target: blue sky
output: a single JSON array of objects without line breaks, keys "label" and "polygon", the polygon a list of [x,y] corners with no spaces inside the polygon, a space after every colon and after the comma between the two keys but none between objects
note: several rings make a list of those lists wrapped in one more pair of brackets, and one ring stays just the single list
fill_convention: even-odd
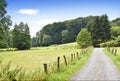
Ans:
[{"label": "blue sky", "polygon": [[47,24],[60,21],[63,21],[76,18],[79,17],[83,17],[93,15],[93,16],[98,15],[106,14],[108,15],[110,20],[112,20],[118,17],[120,17],[120,0],[7,0],[8,5],[6,9],[7,9],[7,15],[10,15],[14,26],[14,23],[18,23],[17,24],[22,21],[28,23],[28,24],[30,28],[30,32],[32,36],[35,36],[36,32],[40,30],[41,28]]}]

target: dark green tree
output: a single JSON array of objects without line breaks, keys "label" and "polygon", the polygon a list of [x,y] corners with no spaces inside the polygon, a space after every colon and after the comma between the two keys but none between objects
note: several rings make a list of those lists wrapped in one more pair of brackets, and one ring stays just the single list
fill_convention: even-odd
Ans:
[{"label": "dark green tree", "polygon": [[6,13],[5,6],[6,8],[7,4],[5,0],[1,0],[0,3],[0,48],[4,48],[8,46],[6,41],[5,38],[4,31],[6,31],[2,28],[4,28],[1,21]]},{"label": "dark green tree", "polygon": [[24,22],[20,22],[20,24],[19,25],[15,24],[13,31],[13,46],[18,49],[21,50],[23,50],[30,49],[31,45],[31,41],[29,29],[28,25],[23,23]]},{"label": "dark green tree", "polygon": [[7,12],[5,8],[6,8],[7,4],[5,0],[1,0],[0,3],[0,48],[4,48],[9,46],[10,45],[10,41],[9,30],[9,25],[10,27],[12,23],[10,19],[10,16],[5,16],[5,15]]},{"label": "dark green tree", "polygon": [[77,36],[76,42],[78,43],[81,48],[85,48],[92,45],[91,36],[89,32],[88,32],[86,28],[85,28],[81,29],[81,30]]},{"label": "dark green tree", "polygon": [[69,31],[67,30],[63,30],[62,33],[62,41],[63,43],[67,43],[71,41],[71,39],[72,39]]},{"label": "dark green tree", "polygon": [[37,46],[42,46],[43,35],[44,35],[42,31],[40,29],[40,31],[36,33],[36,36]]},{"label": "dark green tree", "polygon": [[12,25],[11,17],[7,15],[8,16],[3,17],[3,20],[2,18],[1,22],[3,26],[2,30],[3,30],[4,33],[3,33],[5,37],[5,39],[7,43],[7,44],[10,48],[10,40],[11,42],[10,37],[10,30],[9,26],[13,26]]},{"label": "dark green tree", "polygon": [[52,43],[52,39],[51,36],[47,35],[44,34],[43,38],[42,43],[44,46],[48,46]]},{"label": "dark green tree", "polygon": [[7,41],[5,40],[5,36],[3,31],[3,27],[1,23],[0,25],[0,48],[4,48],[8,47]]},{"label": "dark green tree", "polygon": [[32,40],[32,47],[37,47],[37,41],[36,37],[33,37]]},{"label": "dark green tree", "polygon": [[103,15],[101,16],[97,16],[92,20],[94,21],[89,22],[86,27],[87,27],[89,32],[91,33],[92,41],[93,46],[99,46],[100,43],[105,42],[109,40],[110,40],[111,35],[110,32],[111,27],[108,19],[107,15]]},{"label": "dark green tree", "polygon": [[111,36],[110,28],[111,29],[110,23],[106,14],[104,16],[103,14],[100,18],[100,27],[99,31],[100,29],[100,34],[101,40],[102,42],[106,42],[106,41],[110,40]]}]

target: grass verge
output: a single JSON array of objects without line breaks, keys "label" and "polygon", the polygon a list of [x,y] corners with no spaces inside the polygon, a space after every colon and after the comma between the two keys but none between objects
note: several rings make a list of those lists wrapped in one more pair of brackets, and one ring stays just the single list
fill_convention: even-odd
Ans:
[{"label": "grass verge", "polygon": [[[113,61],[116,65],[120,73],[120,55],[119,51],[118,51],[117,56],[116,56],[107,50],[107,49],[108,48],[104,49],[104,51]],[[120,48],[116,48],[118,49],[116,50],[120,50]]]},{"label": "grass verge", "polygon": [[48,76],[46,80],[49,81],[68,81],[72,75],[73,76],[79,69],[81,69],[83,65],[84,65],[91,55],[91,54],[93,50],[93,48],[89,48],[91,49],[85,53],[87,54],[82,55],[82,57],[78,60],[76,60],[67,66],[63,66],[59,72],[56,72],[49,75]]}]

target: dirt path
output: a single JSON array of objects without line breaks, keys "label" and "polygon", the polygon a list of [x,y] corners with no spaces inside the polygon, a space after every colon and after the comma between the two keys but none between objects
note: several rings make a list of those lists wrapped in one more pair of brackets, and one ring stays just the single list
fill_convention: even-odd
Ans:
[{"label": "dirt path", "polygon": [[74,76],[70,78],[70,81],[78,81],[82,80],[80,81],[87,80],[92,80],[90,81],[95,80],[109,80],[114,81],[112,80],[118,81],[118,80],[120,81],[120,74],[117,69],[115,65],[109,57],[108,59],[108,56],[104,54],[103,49],[101,48],[95,48],[93,52],[91,57],[83,67],[80,71],[77,72]]}]

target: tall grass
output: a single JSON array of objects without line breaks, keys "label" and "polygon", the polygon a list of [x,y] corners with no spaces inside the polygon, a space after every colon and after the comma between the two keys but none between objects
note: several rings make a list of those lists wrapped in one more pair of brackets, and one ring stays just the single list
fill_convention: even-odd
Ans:
[{"label": "tall grass", "polygon": [[81,55],[80,59],[77,59],[71,62],[69,58],[67,59],[68,63],[68,66],[67,66],[63,63],[62,63],[59,71],[57,71],[56,62],[49,64],[49,70],[48,74],[44,73],[41,69],[42,68],[37,69],[34,71],[29,71],[29,72],[24,69],[20,67],[16,67],[12,68],[14,67],[11,68],[11,62],[7,63],[9,64],[3,65],[2,64],[2,60],[0,60],[0,81],[3,81],[1,80],[6,81],[29,81],[27,80],[34,81],[62,81],[69,80],[70,77],[83,66],[90,56],[93,48],[90,49],[90,50],[85,53],[86,54]]}]

